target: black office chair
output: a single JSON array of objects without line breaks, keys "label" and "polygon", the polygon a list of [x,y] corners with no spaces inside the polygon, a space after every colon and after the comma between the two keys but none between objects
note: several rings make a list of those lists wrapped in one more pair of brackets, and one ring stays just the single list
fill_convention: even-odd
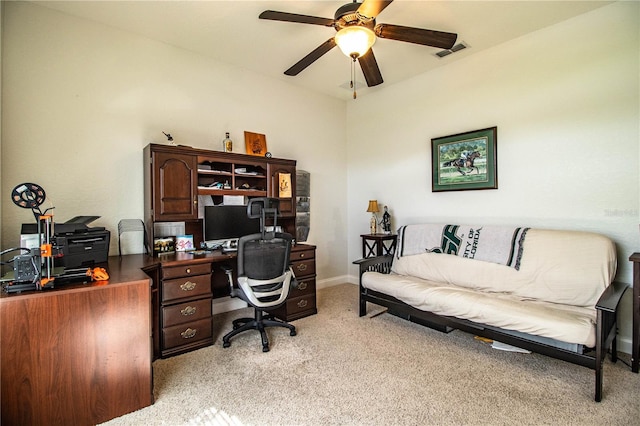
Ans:
[{"label": "black office chair", "polygon": [[[238,242],[237,260],[238,276],[238,288],[234,287],[231,271],[227,269],[231,290],[231,296],[241,298],[255,308],[254,318],[241,318],[233,321],[233,330],[223,337],[223,348],[229,347],[231,338],[240,333],[252,329],[259,330],[262,340],[263,352],[269,352],[269,343],[265,327],[276,326],[288,328],[291,336],[296,336],[295,326],[279,320],[265,311],[276,308],[285,303],[293,281],[293,273],[289,267],[291,247],[293,238],[290,234],[275,231],[277,224],[277,215],[279,207],[279,200],[265,197],[250,199],[247,209],[247,213],[250,218],[260,218],[260,226],[261,232],[241,237]],[[273,229],[267,232],[265,225],[267,219],[273,217]]]}]

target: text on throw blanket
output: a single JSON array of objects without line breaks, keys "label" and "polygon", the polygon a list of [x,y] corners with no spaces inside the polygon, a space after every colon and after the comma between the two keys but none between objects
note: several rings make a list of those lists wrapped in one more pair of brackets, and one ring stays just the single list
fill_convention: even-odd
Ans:
[{"label": "text on throw blanket", "polygon": [[524,239],[528,228],[485,226],[422,224],[424,225],[409,225],[402,227],[399,231],[399,257],[425,252],[455,255],[466,258],[491,262],[510,266],[519,269],[522,253]]},{"label": "text on throw blanket", "polygon": [[[430,249],[427,249],[427,252],[450,254],[459,254],[463,239],[457,235],[457,232],[460,227],[459,225],[446,225],[443,229],[441,246]],[[481,232],[483,228],[481,227],[476,229],[472,228],[468,229],[467,239],[465,242],[465,247],[461,257],[473,259],[474,258],[477,250]]]}]

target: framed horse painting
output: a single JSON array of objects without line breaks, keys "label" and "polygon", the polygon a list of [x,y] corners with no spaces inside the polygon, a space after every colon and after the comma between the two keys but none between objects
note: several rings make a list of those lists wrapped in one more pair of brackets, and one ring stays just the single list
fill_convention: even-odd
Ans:
[{"label": "framed horse painting", "polygon": [[497,189],[497,127],[484,129],[431,139],[432,151],[432,192],[487,189]]}]

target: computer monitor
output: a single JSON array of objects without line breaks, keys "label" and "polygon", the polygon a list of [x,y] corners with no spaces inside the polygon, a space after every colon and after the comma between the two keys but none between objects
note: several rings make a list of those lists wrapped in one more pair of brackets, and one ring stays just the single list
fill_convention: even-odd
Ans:
[{"label": "computer monitor", "polygon": [[[241,205],[220,205],[218,206],[206,206],[204,213],[204,239],[207,246],[223,245],[229,242],[234,242],[242,236],[260,232],[260,219],[250,219],[247,215],[247,206]],[[227,244],[227,247],[233,247],[233,244]]]}]

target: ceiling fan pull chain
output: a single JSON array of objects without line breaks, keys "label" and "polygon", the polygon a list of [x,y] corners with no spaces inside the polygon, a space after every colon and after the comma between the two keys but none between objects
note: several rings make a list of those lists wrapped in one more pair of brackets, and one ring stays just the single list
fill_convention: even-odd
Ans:
[{"label": "ceiling fan pull chain", "polygon": [[353,99],[357,99],[356,88],[355,67],[356,62],[356,58],[354,56],[351,65],[351,87],[353,90]]}]

